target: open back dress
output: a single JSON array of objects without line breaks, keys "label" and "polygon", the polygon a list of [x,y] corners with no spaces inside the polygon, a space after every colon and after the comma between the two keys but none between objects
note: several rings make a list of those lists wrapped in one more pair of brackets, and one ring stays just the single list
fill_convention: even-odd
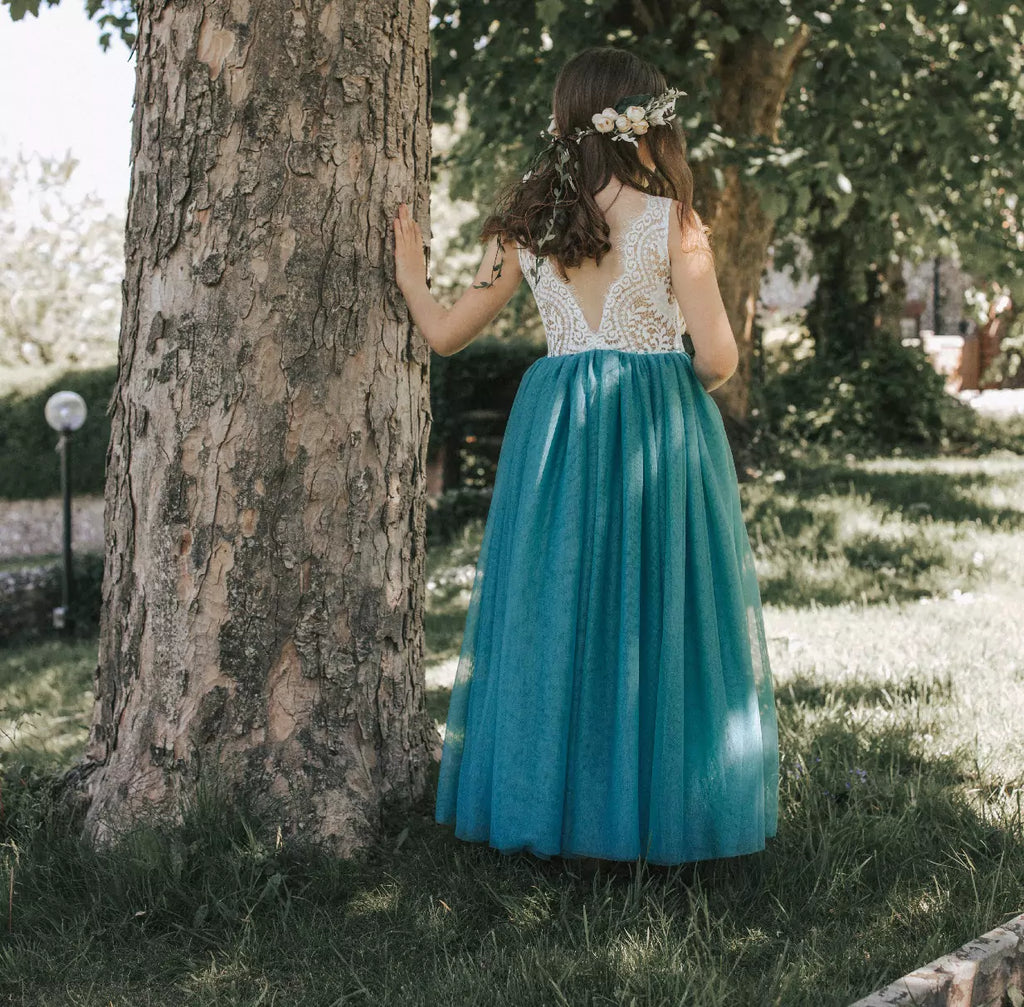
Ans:
[{"label": "open back dress", "polygon": [[735,468],[718,406],[700,382],[683,343],[684,320],[672,291],[669,255],[670,198],[644,194],[645,203],[612,240],[620,272],[607,288],[596,329],[588,322],[578,293],[548,260],[517,249],[545,329],[548,353],[526,368],[508,417],[476,569],[446,725],[434,816],[463,840],[488,843],[499,851],[670,864],[756,852],[776,833],[779,766],[776,712],[754,559],[742,515]]}]

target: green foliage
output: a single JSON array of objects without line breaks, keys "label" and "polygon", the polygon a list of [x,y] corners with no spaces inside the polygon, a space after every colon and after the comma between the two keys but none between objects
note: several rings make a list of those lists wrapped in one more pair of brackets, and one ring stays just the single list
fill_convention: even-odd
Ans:
[{"label": "green foliage", "polygon": [[816,32],[804,60],[799,65],[781,122],[780,145],[797,156],[774,173],[775,184],[788,193],[786,210],[777,221],[781,234],[801,235],[826,256],[837,229],[844,228],[855,202],[863,205],[844,252],[850,273],[880,267],[891,251],[912,261],[957,252],[973,274],[999,278],[1024,293],[1024,230],[1016,197],[1024,184],[1024,51],[1020,43],[1024,9],[1017,3],[988,2],[951,5],[921,0],[911,5],[831,3],[827,30]]},{"label": "green foliage", "polygon": [[[137,14],[138,0],[85,0],[85,12],[90,19],[94,19],[99,27],[103,29],[98,42],[103,50],[108,50],[113,32],[117,33],[127,47],[133,48],[136,40]],[[8,8],[12,20],[19,22],[27,13],[37,17],[44,0],[0,0],[0,5]],[[47,7],[57,6],[60,0],[45,0]]]},{"label": "green foliage", "polygon": [[450,542],[457,537],[471,520],[485,520],[489,510],[492,492],[490,488],[461,487],[444,491],[429,510],[427,517],[427,538],[428,548]]},{"label": "green foliage", "polygon": [[[892,250],[911,261],[957,249],[972,272],[1021,287],[1024,280],[1024,234],[1015,195],[1024,189],[1024,83],[1020,4],[989,0],[955,5],[922,0],[912,5],[838,0],[825,4],[789,0],[768,6],[755,0],[726,5],[694,1],[640,7],[609,2],[518,4],[513,0],[496,0],[484,5],[442,0],[434,6],[434,119],[446,122],[463,99],[470,115],[467,131],[438,166],[452,174],[452,192],[486,206],[493,196],[496,174],[511,177],[528,161],[529,139],[546,124],[555,74],[564,60],[584,46],[609,43],[635,51],[663,68],[670,83],[689,92],[678,106],[698,175],[720,188],[730,166],[759,191],[765,212],[778,220],[779,234],[807,237],[817,253],[827,255],[858,202],[862,204],[844,262],[854,276],[881,269]],[[779,138],[758,133],[742,110],[734,123],[723,122],[718,108],[720,68],[762,36],[781,46],[802,24],[810,36],[781,111]],[[792,261],[792,250],[781,240],[775,248],[777,265]]]},{"label": "green foliage", "polygon": [[812,354],[797,358],[792,348],[779,352],[759,393],[758,416],[761,421],[758,449],[765,457],[782,456],[817,448],[848,452],[856,456],[923,451],[965,451],[995,448],[1024,451],[1024,443],[1016,426],[986,419],[945,391],[943,376],[938,375],[920,348],[903,346],[900,341],[881,333],[870,342],[859,359],[849,358],[831,366]]},{"label": "green foliage", "polygon": [[46,422],[43,409],[49,396],[60,390],[77,391],[85,400],[88,412],[84,426],[71,436],[70,472],[73,494],[102,494],[104,489],[106,456],[111,428],[106,412],[116,380],[117,365],[89,370],[69,371],[48,380],[44,386],[25,391],[0,387],[0,499],[41,499],[60,495],[59,457],[54,450],[59,436]]}]

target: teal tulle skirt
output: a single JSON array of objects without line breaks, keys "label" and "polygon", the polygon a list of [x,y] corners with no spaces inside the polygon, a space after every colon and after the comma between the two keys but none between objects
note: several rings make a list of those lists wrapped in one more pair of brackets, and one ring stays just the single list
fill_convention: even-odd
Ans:
[{"label": "teal tulle skirt", "polygon": [[597,348],[537,359],[524,373],[507,421],[450,700],[434,816],[462,840],[484,842],[500,851],[671,864],[757,852],[776,831],[779,765],[776,711],[754,561],[740,506],[736,473],[718,406],[700,383],[686,352],[646,353]]}]

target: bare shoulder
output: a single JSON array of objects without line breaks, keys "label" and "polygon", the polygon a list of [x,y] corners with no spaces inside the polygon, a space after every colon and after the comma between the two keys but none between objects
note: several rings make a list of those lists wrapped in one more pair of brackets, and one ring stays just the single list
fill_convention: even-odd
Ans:
[{"label": "bare shoulder", "polygon": [[669,237],[670,259],[674,268],[681,267],[688,272],[699,273],[709,269],[714,269],[714,257],[710,239],[710,230],[704,223],[695,209],[691,208],[680,221],[680,201],[671,198],[671,211],[669,215]]}]

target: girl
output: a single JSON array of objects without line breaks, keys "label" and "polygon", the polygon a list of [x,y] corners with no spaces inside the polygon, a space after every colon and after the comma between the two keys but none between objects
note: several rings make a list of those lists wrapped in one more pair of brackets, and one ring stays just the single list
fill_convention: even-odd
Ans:
[{"label": "girl", "polygon": [[[505,188],[480,237],[490,239],[476,281],[449,310],[434,301],[426,284],[422,235],[403,203],[394,222],[396,278],[415,323],[436,352],[448,356],[468,345],[506,304],[526,275],[544,325],[548,352],[525,371],[508,418],[475,575],[444,739],[434,818],[464,840],[488,843],[501,852],[668,865],[755,852],[776,832],[778,783],[777,723],[757,579],[740,505],[736,473],[720,413],[708,391],[728,379],[737,366],[738,352],[718,288],[710,246],[692,205],[692,180],[673,106],[679,94],[652,65],[624,51],[595,47],[566,62],[555,84],[550,141],[526,174]],[[695,349],[692,357],[681,341],[684,325]]]}]

